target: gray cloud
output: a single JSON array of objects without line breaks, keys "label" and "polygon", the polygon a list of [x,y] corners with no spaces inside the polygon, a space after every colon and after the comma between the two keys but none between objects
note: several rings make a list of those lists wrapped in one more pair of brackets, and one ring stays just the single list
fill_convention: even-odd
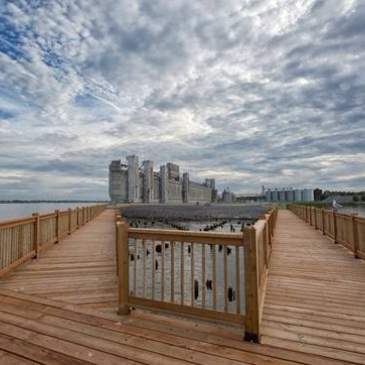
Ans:
[{"label": "gray cloud", "polygon": [[364,189],[365,79],[365,5],[359,0],[286,1],[284,5],[265,0],[235,1],[165,1],[87,0],[46,2],[8,1],[0,10],[8,29],[0,34],[0,77],[0,191],[2,198],[62,197],[69,198],[107,198],[107,165],[109,160],[135,153],[154,160],[156,166],[170,160],[178,163],[196,179],[215,176],[220,188],[230,186],[237,192],[259,191],[260,184],[322,187],[337,189]]}]

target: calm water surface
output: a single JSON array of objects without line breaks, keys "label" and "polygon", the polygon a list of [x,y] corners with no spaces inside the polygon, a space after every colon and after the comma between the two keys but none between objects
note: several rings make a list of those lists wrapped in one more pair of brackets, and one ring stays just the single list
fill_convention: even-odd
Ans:
[{"label": "calm water surface", "polygon": [[35,212],[42,213],[49,213],[57,209],[64,210],[70,208],[80,207],[94,205],[97,203],[10,203],[8,204],[0,204],[0,220],[6,220],[16,218],[20,218],[28,216]]},{"label": "calm water surface", "polygon": [[357,214],[362,217],[365,217],[365,206],[359,206],[357,207],[344,207],[339,210],[340,213],[349,214]]}]

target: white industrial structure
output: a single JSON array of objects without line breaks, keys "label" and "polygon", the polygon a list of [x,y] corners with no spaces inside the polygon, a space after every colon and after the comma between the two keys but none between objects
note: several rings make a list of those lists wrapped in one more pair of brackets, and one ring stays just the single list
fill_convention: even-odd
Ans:
[{"label": "white industrial structure", "polygon": [[276,189],[269,189],[265,190],[266,201],[271,202],[309,202],[314,200],[314,189],[302,189],[284,188]]}]

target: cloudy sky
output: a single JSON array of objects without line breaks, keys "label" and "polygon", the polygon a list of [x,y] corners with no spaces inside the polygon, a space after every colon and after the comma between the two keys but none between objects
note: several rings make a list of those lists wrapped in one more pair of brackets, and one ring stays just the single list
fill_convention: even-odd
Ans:
[{"label": "cloudy sky", "polygon": [[173,0],[0,0],[0,198],[107,198],[107,166],[111,159],[124,159],[127,154],[138,154],[141,159],[153,159],[156,167],[167,161],[176,162],[196,180],[214,176],[220,188],[228,187],[237,192],[256,192],[262,184],[269,187],[284,186],[361,190],[365,187],[365,0],[207,0],[203,1]]}]

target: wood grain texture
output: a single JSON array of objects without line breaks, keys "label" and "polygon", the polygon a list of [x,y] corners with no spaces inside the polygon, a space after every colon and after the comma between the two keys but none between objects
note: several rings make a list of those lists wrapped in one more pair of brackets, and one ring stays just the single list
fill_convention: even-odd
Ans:
[{"label": "wood grain texture", "polygon": [[[242,342],[243,332],[239,327],[135,309],[129,316],[118,316],[116,263],[115,256],[115,214],[113,210],[107,210],[98,217],[41,254],[39,259],[29,261],[0,279],[0,364],[185,364],[276,364],[280,365],[301,364],[335,365],[351,363],[350,358],[351,352],[347,350],[349,362],[334,360],[331,354],[325,351],[323,356],[310,354],[307,347],[287,350],[280,337],[272,338],[272,345],[260,345]],[[350,286],[341,288],[343,301],[338,308],[335,292],[331,292],[327,300],[335,305],[325,318],[330,320],[326,325],[334,331],[339,328],[345,333],[348,342],[355,337],[364,335],[362,324],[363,302],[362,291],[356,295]],[[321,320],[314,321],[308,308],[299,308],[286,312],[291,320],[282,331],[294,331],[298,325],[296,316],[299,311],[301,320],[321,325]],[[363,289],[363,284],[352,280],[357,276],[348,265],[336,275],[345,277],[358,289]],[[278,305],[271,303],[271,317],[280,314],[282,302]],[[283,296],[288,303],[296,300],[294,295]],[[80,211],[80,219],[87,219],[87,211]],[[357,362],[362,355],[359,351],[352,360]],[[352,310],[347,313],[346,306],[352,303]],[[332,245],[337,251],[342,247]],[[299,282],[294,285],[299,287],[303,284]],[[315,286],[310,290],[317,292]],[[284,257],[291,257],[286,252]],[[272,277],[276,276],[275,268]],[[267,317],[266,324],[271,319]],[[316,329],[323,331],[324,327]]]},{"label": "wood grain texture", "polygon": [[116,308],[117,296],[117,288],[115,254],[115,232],[114,219],[115,215],[113,210],[107,210],[95,219],[65,238],[58,244],[44,251],[37,260],[30,260],[15,270],[8,273],[0,282],[0,288],[5,288],[71,304],[79,304],[85,307],[99,305],[101,310],[104,306]]},{"label": "wood grain texture", "polygon": [[334,244],[332,240],[323,235],[321,231],[315,229],[287,210],[280,210],[276,230],[273,240],[273,248],[264,307],[262,327],[262,343],[274,346],[311,353],[360,364],[365,364],[365,262],[354,258],[350,251],[339,245]]},{"label": "wood grain texture", "polygon": [[20,359],[19,363],[57,364],[208,364],[238,365],[243,364],[275,364],[279,365],[302,364],[336,365],[340,362],[287,350],[276,349],[270,346],[244,343],[239,332],[225,326],[207,323],[142,311],[135,311],[129,316],[121,316],[118,321],[100,317],[97,311],[85,313],[82,309],[59,302],[44,299],[3,289],[0,289],[0,359],[16,358]]}]

